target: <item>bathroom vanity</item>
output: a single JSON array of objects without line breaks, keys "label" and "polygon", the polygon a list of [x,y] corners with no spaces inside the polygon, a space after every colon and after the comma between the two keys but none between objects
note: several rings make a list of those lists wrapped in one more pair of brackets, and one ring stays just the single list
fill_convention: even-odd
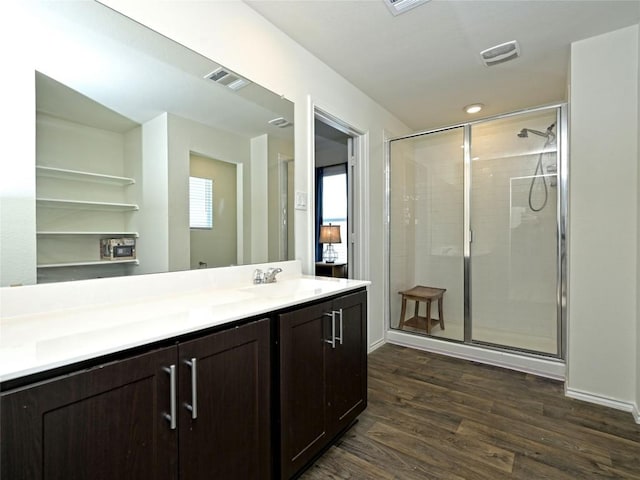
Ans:
[{"label": "bathroom vanity", "polygon": [[[300,276],[298,262],[282,262],[285,271],[275,284],[257,285],[230,280],[238,274],[246,280],[249,267],[166,274],[164,279],[145,277],[157,285],[188,279],[179,293],[73,307],[2,317],[0,349],[2,383],[1,478],[80,478],[105,479],[294,478],[346,430],[366,406],[366,328],[367,282],[350,280]],[[94,288],[107,280],[79,282],[81,288]],[[8,311],[16,310],[20,298],[9,298]],[[45,290],[43,305],[56,296]],[[197,291],[190,288],[190,281],[201,286]]]}]

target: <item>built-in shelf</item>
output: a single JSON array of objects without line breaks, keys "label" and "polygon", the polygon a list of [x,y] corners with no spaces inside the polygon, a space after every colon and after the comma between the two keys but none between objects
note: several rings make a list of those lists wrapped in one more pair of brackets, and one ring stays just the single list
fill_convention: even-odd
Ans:
[{"label": "built-in shelf", "polygon": [[83,181],[86,182],[109,183],[123,186],[128,185],[135,184],[135,179],[127,177],[122,177],[110,175],[100,174],[82,171],[42,166],[36,166],[36,171],[39,176],[43,176],[62,179]]},{"label": "built-in shelf", "polygon": [[116,203],[110,202],[82,201],[46,198],[36,198],[37,204],[43,207],[71,208],[95,210],[129,211],[139,210],[139,206],[136,204]]},{"label": "built-in shelf", "polygon": [[47,236],[48,235],[58,235],[65,236],[63,235],[76,236],[104,236],[106,235],[116,237],[114,236],[135,237],[139,237],[139,233],[134,231],[118,231],[120,232],[112,231],[36,231],[37,235]]},{"label": "built-in shelf", "polygon": [[124,260],[100,260],[90,261],[68,262],[48,264],[38,264],[37,267],[41,269],[48,268],[57,268],[70,267],[83,266],[102,265],[125,264],[133,264],[138,265],[139,261],[136,259],[128,259]]}]

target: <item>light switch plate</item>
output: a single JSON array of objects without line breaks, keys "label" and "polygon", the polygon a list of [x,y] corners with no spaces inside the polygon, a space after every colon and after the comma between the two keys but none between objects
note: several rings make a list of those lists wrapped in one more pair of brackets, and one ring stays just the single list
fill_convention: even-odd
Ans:
[{"label": "light switch plate", "polygon": [[300,192],[296,191],[295,194],[295,209],[300,210],[307,210],[307,193],[305,192]]}]

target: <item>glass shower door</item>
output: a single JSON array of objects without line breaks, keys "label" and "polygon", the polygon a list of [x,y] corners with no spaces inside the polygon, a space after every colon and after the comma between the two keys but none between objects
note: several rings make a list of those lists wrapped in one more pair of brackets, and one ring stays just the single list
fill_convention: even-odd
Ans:
[{"label": "glass shower door", "polygon": [[[464,341],[464,273],[463,250],[464,215],[464,171],[463,128],[454,128],[448,130],[391,141],[389,177],[390,327],[410,333]],[[401,320],[403,293],[417,286],[446,289],[443,295],[443,329],[439,322],[433,322],[431,329],[426,328],[426,302],[420,301],[417,306],[414,300],[406,299],[405,317]],[[437,307],[438,301],[434,300],[431,307],[431,318],[438,319]]]},{"label": "glass shower door", "polygon": [[558,327],[557,294],[558,290],[557,183],[557,111],[553,109],[503,118],[473,125],[471,129],[471,155],[470,227],[472,232],[470,253],[471,277],[471,341],[543,354],[558,355]]}]

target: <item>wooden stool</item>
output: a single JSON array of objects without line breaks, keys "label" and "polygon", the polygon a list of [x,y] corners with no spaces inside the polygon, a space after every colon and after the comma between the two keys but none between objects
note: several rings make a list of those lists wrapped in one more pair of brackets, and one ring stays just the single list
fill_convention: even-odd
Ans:
[{"label": "wooden stool", "polygon": [[[435,288],[422,286],[416,286],[411,289],[399,292],[402,296],[402,304],[399,329],[402,329],[406,325],[416,328],[421,328],[425,327],[427,334],[431,334],[431,329],[432,323],[439,323],[441,329],[444,330],[443,307],[443,295],[446,289]],[[406,307],[407,300],[411,300],[415,302],[415,312],[413,317],[405,321]],[[438,300],[438,319],[431,319],[431,302],[436,299]],[[426,317],[419,316],[419,302],[426,302]]]}]

